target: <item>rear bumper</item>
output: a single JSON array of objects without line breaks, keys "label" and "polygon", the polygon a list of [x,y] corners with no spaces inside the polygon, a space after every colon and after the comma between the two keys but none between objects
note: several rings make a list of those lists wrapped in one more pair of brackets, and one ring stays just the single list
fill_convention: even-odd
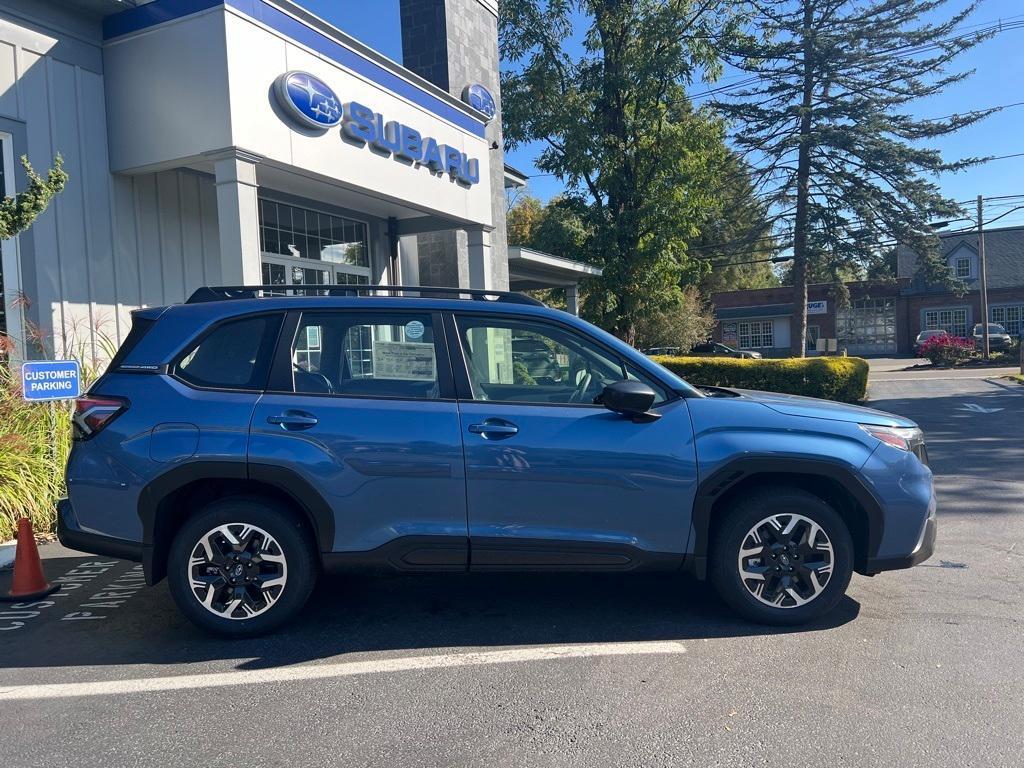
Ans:
[{"label": "rear bumper", "polygon": [[139,542],[124,540],[93,533],[82,530],[69,499],[63,498],[58,501],[56,510],[58,539],[62,545],[68,548],[92,554],[139,562],[143,560],[143,545]]},{"label": "rear bumper", "polygon": [[934,507],[925,523],[924,529],[917,545],[912,552],[904,556],[868,559],[866,572],[869,576],[884,571],[904,569],[915,566],[931,557],[933,553],[937,528]]}]

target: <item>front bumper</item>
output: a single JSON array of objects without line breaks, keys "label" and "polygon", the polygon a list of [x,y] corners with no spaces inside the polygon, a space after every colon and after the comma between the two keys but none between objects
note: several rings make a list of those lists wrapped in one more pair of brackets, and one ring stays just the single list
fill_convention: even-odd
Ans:
[{"label": "front bumper", "polygon": [[917,545],[910,554],[896,557],[870,558],[867,562],[866,574],[871,575],[884,571],[904,569],[915,566],[931,557],[934,551],[937,527],[936,515],[933,507],[925,523],[924,529]]},{"label": "front bumper", "polygon": [[111,537],[86,531],[81,528],[69,498],[63,498],[58,501],[56,509],[57,527],[57,537],[61,544],[68,548],[92,554],[139,562],[143,560],[143,547],[141,543]]}]

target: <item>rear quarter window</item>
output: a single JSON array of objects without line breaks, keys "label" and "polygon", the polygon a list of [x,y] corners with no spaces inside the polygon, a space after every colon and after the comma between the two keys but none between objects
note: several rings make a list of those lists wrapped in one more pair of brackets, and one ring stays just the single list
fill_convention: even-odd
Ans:
[{"label": "rear quarter window", "polygon": [[203,388],[255,391],[262,391],[266,385],[271,360],[282,318],[281,314],[267,314],[223,322],[204,335],[179,358],[173,369],[174,375],[188,384]]}]

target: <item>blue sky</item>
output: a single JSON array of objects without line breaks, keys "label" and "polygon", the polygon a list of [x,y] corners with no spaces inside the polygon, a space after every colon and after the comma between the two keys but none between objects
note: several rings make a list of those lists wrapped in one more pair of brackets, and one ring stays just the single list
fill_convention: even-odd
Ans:
[{"label": "blue sky", "polygon": [[[918,103],[914,111],[919,117],[934,117],[981,108],[1024,101],[1024,27],[1006,31],[964,55],[959,66],[976,69],[974,77],[938,96]],[[398,0],[299,0],[304,6],[398,62],[402,60]],[[980,156],[1024,153],[1024,107],[1024,103],[1009,108],[962,132],[936,141],[947,159]],[[943,191],[956,200],[969,200],[980,194],[991,196],[1024,194],[1024,156],[992,162],[957,174],[948,174],[939,181]],[[546,200],[561,191],[561,184],[554,178],[540,175],[534,164],[540,147],[528,146],[507,154],[507,161],[531,176],[529,191]],[[985,0],[967,25],[989,24],[1000,19],[1024,20],[1024,3],[1020,0]],[[1010,214],[1000,220],[999,225],[1024,223],[1024,209]],[[993,216],[1008,210],[1009,203],[993,203]],[[954,0],[949,6],[951,10],[965,5],[967,0]],[[694,92],[705,90],[707,86],[697,83],[690,89]]]}]

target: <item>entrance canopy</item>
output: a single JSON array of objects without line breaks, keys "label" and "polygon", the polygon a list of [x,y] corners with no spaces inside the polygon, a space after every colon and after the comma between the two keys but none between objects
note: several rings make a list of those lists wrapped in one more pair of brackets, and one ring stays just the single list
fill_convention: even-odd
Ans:
[{"label": "entrance canopy", "polygon": [[578,286],[581,279],[589,277],[598,277],[602,275],[602,270],[595,266],[519,246],[508,246],[508,256],[510,289],[517,291],[558,288],[565,288],[568,312],[578,315]]}]

